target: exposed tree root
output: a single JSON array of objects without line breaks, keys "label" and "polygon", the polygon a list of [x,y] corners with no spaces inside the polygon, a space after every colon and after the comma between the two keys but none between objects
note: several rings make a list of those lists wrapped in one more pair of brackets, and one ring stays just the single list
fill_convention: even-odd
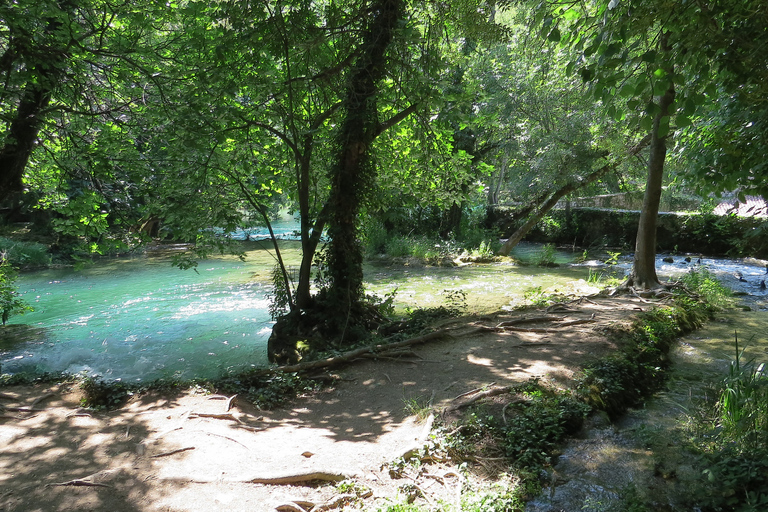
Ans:
[{"label": "exposed tree root", "polygon": [[319,504],[311,508],[309,512],[321,512],[335,509],[340,508],[348,504],[358,497],[354,494],[344,494],[338,496],[327,502],[323,504]]},{"label": "exposed tree root", "polygon": [[118,475],[123,468],[117,468],[113,469],[100,471],[82,478],[75,479],[63,482],[47,484],[47,487],[58,486],[98,487],[110,488],[113,486],[103,483],[103,482],[111,480]]},{"label": "exposed tree root", "polygon": [[57,394],[53,392],[49,392],[33,400],[31,404],[30,405],[30,409],[34,408],[37,404],[43,401],[56,395]]},{"label": "exposed tree root", "polygon": [[192,420],[196,417],[213,419],[217,419],[233,421],[236,423],[242,423],[242,421],[230,413],[203,413],[193,412],[189,415]]},{"label": "exposed tree root", "polygon": [[307,512],[314,506],[314,502],[290,502],[279,505],[275,508],[276,511],[281,512]]},{"label": "exposed tree root", "polygon": [[595,319],[582,319],[566,320],[560,317],[549,316],[541,317],[522,318],[505,321],[497,324],[496,328],[505,331],[540,333],[550,333],[559,332],[555,329],[545,328],[534,328],[516,327],[516,325],[527,323],[550,322],[557,322],[556,328],[568,327],[581,324],[594,323]]},{"label": "exposed tree root", "polygon": [[562,317],[548,316],[539,316],[537,317],[528,317],[530,318],[523,317],[515,319],[504,321],[496,325],[497,328],[512,326],[527,323],[550,322],[557,322],[562,321]]},{"label": "exposed tree root", "polygon": [[66,482],[49,484],[51,486],[73,486],[96,487],[100,487],[111,488],[112,486],[105,484],[95,482],[91,482],[86,480],[80,479],[75,479]]},{"label": "exposed tree root", "polygon": [[[452,412],[466,407],[482,399],[507,393],[513,392],[515,388],[514,386],[508,386],[504,387],[496,387],[480,392],[468,399],[458,403],[455,403],[449,406],[444,410],[444,414]],[[515,403],[524,402],[525,398],[519,398],[512,401]]]},{"label": "exposed tree root", "polygon": [[401,456],[404,460],[408,460],[415,456],[424,446],[431,432],[435,418],[435,414],[430,414],[427,419],[422,429],[422,431],[417,441],[410,447],[403,452]]}]

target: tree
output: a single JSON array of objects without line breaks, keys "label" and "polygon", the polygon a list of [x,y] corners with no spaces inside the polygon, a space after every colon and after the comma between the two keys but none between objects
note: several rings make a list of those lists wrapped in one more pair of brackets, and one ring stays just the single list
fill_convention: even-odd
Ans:
[{"label": "tree", "polygon": [[633,268],[627,284],[643,288],[656,288],[661,286],[655,272],[656,226],[668,141],[674,132],[673,116],[679,126],[685,125],[701,100],[699,91],[707,61],[691,44],[689,33],[695,26],[693,22],[700,20],[698,3],[645,2],[641,4],[612,0],[579,6],[571,3],[553,3],[548,12],[539,12],[544,34],[551,40],[562,42],[578,52],[569,67],[576,70],[590,86],[595,97],[606,104],[610,113],[619,119],[628,119],[650,133],[650,152],[644,201],[638,231]]}]

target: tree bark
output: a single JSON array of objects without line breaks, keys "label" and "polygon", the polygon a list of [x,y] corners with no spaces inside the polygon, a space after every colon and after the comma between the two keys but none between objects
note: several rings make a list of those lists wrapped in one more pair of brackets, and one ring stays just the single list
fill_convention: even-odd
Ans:
[{"label": "tree bark", "polygon": [[[56,34],[63,29],[63,21],[53,16],[46,20],[45,34],[58,44],[48,46],[41,42],[39,47],[37,41],[25,41],[18,39],[11,43],[13,48],[7,48],[3,56],[5,73],[13,73],[15,67],[29,69],[24,88],[18,100],[15,113],[9,123],[7,133],[3,135],[3,146],[0,150],[0,202],[23,192],[23,176],[30,157],[36,145],[39,132],[43,124],[45,111],[51,101],[52,93],[57,86],[62,74],[70,41],[68,34]],[[8,28],[10,42],[14,33],[25,32],[12,24]],[[74,8],[69,2],[57,5],[61,10]]]},{"label": "tree bark", "polygon": [[329,238],[327,262],[330,285],[324,298],[327,303],[349,319],[353,308],[360,303],[363,297],[362,246],[359,236],[359,226],[358,217],[360,206],[372,184],[375,174],[374,165],[370,158],[370,146],[379,132],[378,111],[376,99],[379,81],[384,75],[386,64],[386,52],[398,23],[402,18],[403,0],[376,0],[372,5],[373,17],[364,36],[361,54],[352,72],[344,101],[345,117],[340,130],[338,141],[338,159],[331,172],[331,189],[329,199]]}]

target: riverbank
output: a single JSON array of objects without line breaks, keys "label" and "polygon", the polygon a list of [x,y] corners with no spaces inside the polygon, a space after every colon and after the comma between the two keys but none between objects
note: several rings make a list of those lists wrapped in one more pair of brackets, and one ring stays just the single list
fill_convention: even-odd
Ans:
[{"label": "riverbank", "polygon": [[[499,323],[521,317],[517,312],[469,318],[440,326],[451,331],[443,340],[412,348],[407,354],[355,363],[325,375],[333,384],[321,392],[300,397],[285,408],[262,412],[247,402],[192,389],[176,394],[155,391],[136,397],[115,412],[79,408],[82,390],[71,384],[10,387],[2,390],[3,417],[0,433],[5,448],[0,456],[2,496],[4,510],[158,510],[209,510],[224,506],[229,510],[267,511],[291,502],[329,503],[353,489],[367,489],[345,499],[372,510],[408,499],[410,491],[417,503],[455,502],[485,491],[489,472],[498,464],[480,459],[470,464],[445,447],[432,449],[430,459],[403,465],[398,460],[431,439],[421,411],[445,411],[473,390],[520,385],[536,377],[552,386],[567,387],[580,367],[619,348],[605,330],[623,323],[648,306],[637,299],[602,298],[583,302],[553,315],[562,321],[589,320],[561,328],[550,322],[518,329],[494,330]],[[514,494],[518,479],[497,474],[498,482]],[[295,481],[276,481],[276,477],[291,477]],[[526,313],[540,316],[546,311]],[[336,485],[338,478],[349,483]]]}]

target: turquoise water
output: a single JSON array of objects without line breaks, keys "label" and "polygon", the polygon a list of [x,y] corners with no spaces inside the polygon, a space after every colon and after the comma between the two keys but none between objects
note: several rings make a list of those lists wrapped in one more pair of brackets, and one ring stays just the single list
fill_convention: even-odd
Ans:
[{"label": "turquoise water", "polygon": [[238,369],[266,363],[265,341],[272,324],[266,310],[268,285],[252,278],[253,265],[232,258],[201,262],[196,272],[172,267],[168,258],[141,257],[108,261],[76,272],[72,270],[46,270],[23,275],[18,282],[24,299],[35,311],[11,318],[11,324],[25,324],[40,328],[36,333],[45,333],[42,339],[24,342],[2,354],[2,368],[4,373],[54,371],[81,372],[128,380],[168,377],[214,376],[226,369]]}]

